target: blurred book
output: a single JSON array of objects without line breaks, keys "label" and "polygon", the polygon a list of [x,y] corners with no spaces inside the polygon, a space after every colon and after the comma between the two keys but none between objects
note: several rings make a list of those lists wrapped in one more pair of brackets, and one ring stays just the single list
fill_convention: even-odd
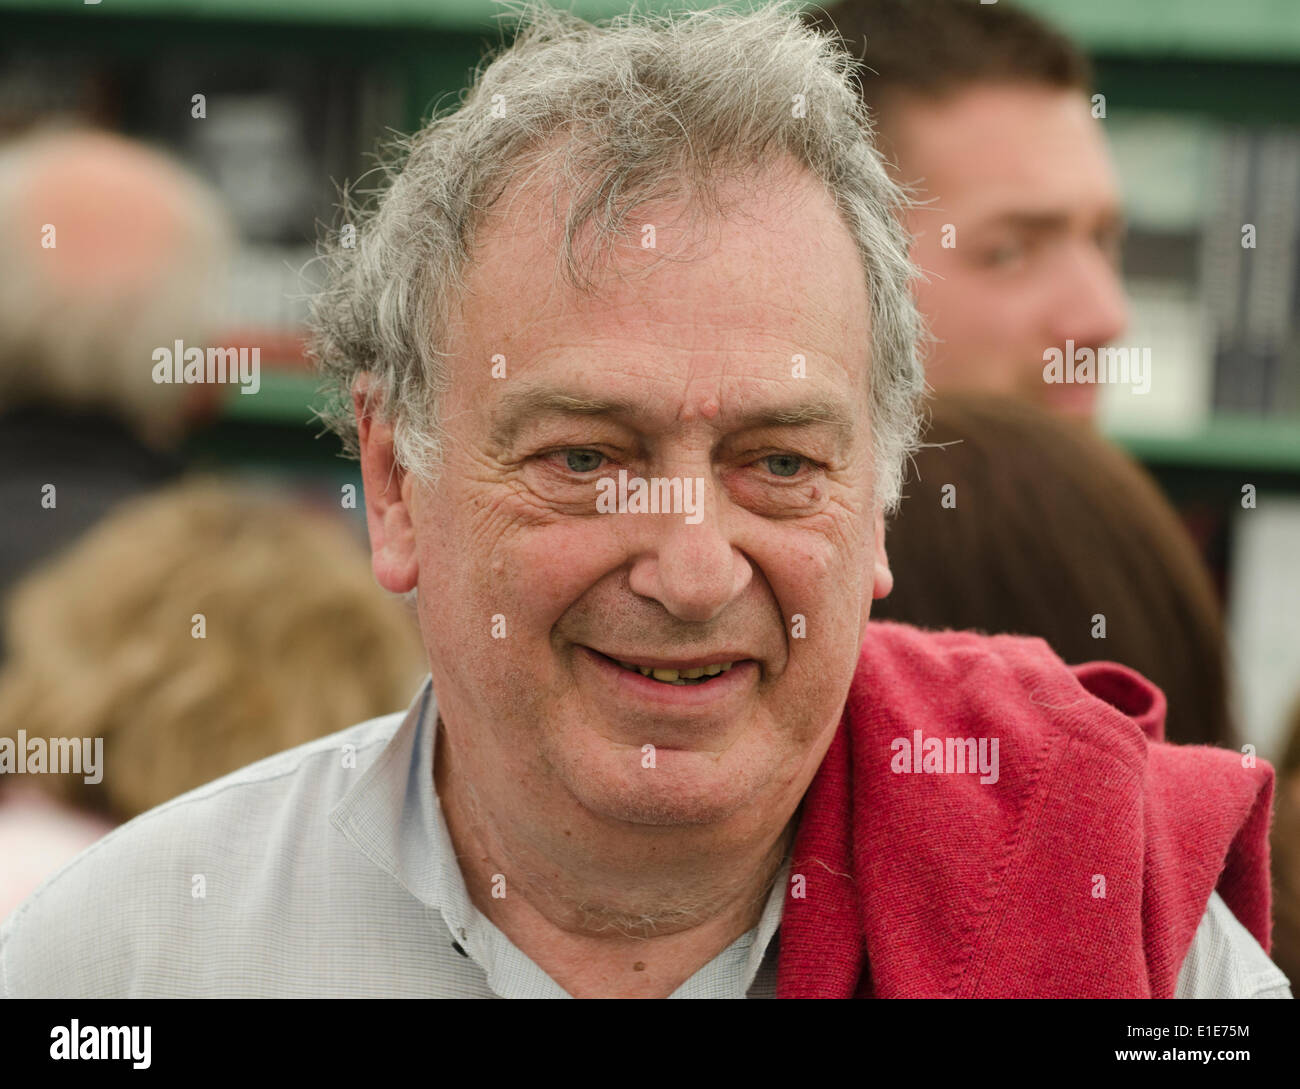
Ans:
[{"label": "blurred book", "polygon": [[1120,389],[1105,390],[1101,402],[1102,422],[1109,430],[1193,433],[1216,414],[1300,418],[1300,129],[1238,125],[1142,112],[1120,113],[1106,123],[1122,186],[1131,235],[1125,254],[1125,276],[1133,307],[1133,323],[1123,342],[1152,349],[1152,393],[1142,398]]},{"label": "blurred book", "polygon": [[1297,316],[1297,266],[1300,261],[1300,136],[1293,130],[1231,128],[1224,131],[1215,174],[1215,200],[1204,230],[1202,273],[1203,289],[1216,329],[1214,352],[1214,409],[1224,413],[1287,416],[1297,415],[1295,342],[1300,336],[1300,320]]}]

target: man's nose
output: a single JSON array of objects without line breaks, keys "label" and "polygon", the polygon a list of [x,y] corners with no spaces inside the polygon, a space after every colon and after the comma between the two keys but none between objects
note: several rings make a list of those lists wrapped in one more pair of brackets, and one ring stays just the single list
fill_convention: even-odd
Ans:
[{"label": "man's nose", "polygon": [[1108,258],[1090,244],[1071,249],[1057,292],[1053,295],[1053,308],[1050,317],[1049,343],[1054,346],[1062,346],[1067,339],[1081,346],[1100,347],[1120,337],[1128,326],[1129,308],[1119,273]]},{"label": "man's nose", "polygon": [[711,487],[705,484],[700,499],[701,520],[697,523],[688,522],[682,514],[626,514],[621,516],[645,521],[644,531],[636,537],[644,543],[643,550],[634,562],[630,574],[630,589],[639,595],[659,601],[673,617],[690,622],[708,622],[715,618],[746,589],[753,575],[751,562],[731,541],[720,525],[720,512]]}]

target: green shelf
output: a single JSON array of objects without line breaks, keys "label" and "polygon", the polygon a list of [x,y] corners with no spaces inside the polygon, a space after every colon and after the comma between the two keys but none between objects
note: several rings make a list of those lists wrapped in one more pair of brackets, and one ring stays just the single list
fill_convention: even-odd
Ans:
[{"label": "green shelf", "polygon": [[262,369],[260,387],[256,394],[243,394],[234,385],[227,390],[221,404],[221,419],[242,422],[262,422],[283,425],[308,424],[312,419],[311,408],[323,405],[323,397],[318,393],[323,383],[313,374],[295,374]]},{"label": "green shelf", "polygon": [[1142,462],[1151,465],[1159,465],[1249,470],[1300,474],[1300,419],[1267,419],[1225,416],[1216,418],[1202,429],[1190,435],[1172,435],[1116,433],[1109,436]]},{"label": "green shelf", "polygon": [[[1171,56],[1204,59],[1300,60],[1300,18],[1295,0],[1092,0],[1017,0],[1021,4],[1058,24],[1093,52],[1118,55]],[[106,0],[98,5],[62,0],[0,0],[0,10],[71,15],[88,20],[128,17],[208,22],[237,21],[327,26],[434,28],[477,32],[497,26],[509,9],[495,0]],[[631,9],[630,0],[562,0],[556,4],[589,19],[602,19]],[[637,0],[639,10],[683,10],[703,5],[686,0]]]},{"label": "green shelf", "polygon": [[1095,54],[1181,57],[1195,59],[1295,61],[1300,58],[1300,7],[1293,0],[1090,0],[1016,0],[1022,6],[1055,23]]},{"label": "green shelf", "polygon": [[[86,19],[122,16],[209,22],[242,21],[330,25],[346,25],[372,27],[441,28],[464,31],[479,31],[497,26],[511,9],[494,0],[106,0],[102,4],[72,3],[67,0],[0,0],[0,10],[67,13],[76,12]],[[596,21],[628,10],[631,4],[622,0],[567,0],[562,4],[552,4]],[[639,0],[639,10],[687,9],[696,6],[684,0]]]}]

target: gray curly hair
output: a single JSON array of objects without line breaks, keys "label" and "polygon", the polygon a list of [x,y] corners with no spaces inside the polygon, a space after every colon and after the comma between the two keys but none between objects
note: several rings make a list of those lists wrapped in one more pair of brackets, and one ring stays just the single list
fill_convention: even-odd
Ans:
[{"label": "gray curly hair", "polygon": [[900,217],[908,198],[885,174],[856,81],[857,64],[839,40],[807,24],[793,0],[743,12],[722,7],[689,12],[621,15],[598,26],[534,0],[523,0],[515,41],[478,70],[458,109],[432,118],[415,136],[397,139],[365,204],[343,190],[343,225],[319,251],[325,274],[311,304],[311,349],[325,381],[326,405],[318,414],[354,458],[359,452],[351,397],[354,380],[363,370],[372,374],[364,408],[393,424],[395,456],[415,476],[432,482],[442,465],[443,439],[438,406],[449,380],[444,340],[478,231],[491,207],[511,184],[541,166],[555,170],[572,192],[557,269],[575,288],[590,290],[573,241],[591,229],[597,255],[610,253],[638,203],[689,191],[709,209],[720,208],[717,179],[732,170],[790,155],[823,182],[856,242],[870,293],[871,339],[870,409],[877,498],[888,513],[898,506],[904,462],[917,445],[923,376],[918,354],[922,328],[908,282],[915,274]]}]

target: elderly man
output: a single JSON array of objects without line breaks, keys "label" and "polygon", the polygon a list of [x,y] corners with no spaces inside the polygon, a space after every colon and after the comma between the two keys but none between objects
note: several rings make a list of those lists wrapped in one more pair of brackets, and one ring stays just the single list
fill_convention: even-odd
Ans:
[{"label": "elderly man", "polygon": [[335,274],[317,306],[319,358],[352,407],[332,417],[361,454],[375,573],[389,591],[416,594],[432,675],[408,709],[270,759],[162,806],[111,836],[27,901],[0,935],[4,986],[13,994],[578,996],[698,997],[1286,994],[1286,982],[1268,962],[1267,830],[1272,770],[1229,753],[1161,745],[1161,694],[1122,666],[1066,667],[1039,641],[867,624],[872,601],[891,589],[882,531],[916,427],[917,333],[896,192],[876,158],[843,53],[784,7],[597,26],[538,9],[456,112],[425,128],[375,209],[335,252]]}]

